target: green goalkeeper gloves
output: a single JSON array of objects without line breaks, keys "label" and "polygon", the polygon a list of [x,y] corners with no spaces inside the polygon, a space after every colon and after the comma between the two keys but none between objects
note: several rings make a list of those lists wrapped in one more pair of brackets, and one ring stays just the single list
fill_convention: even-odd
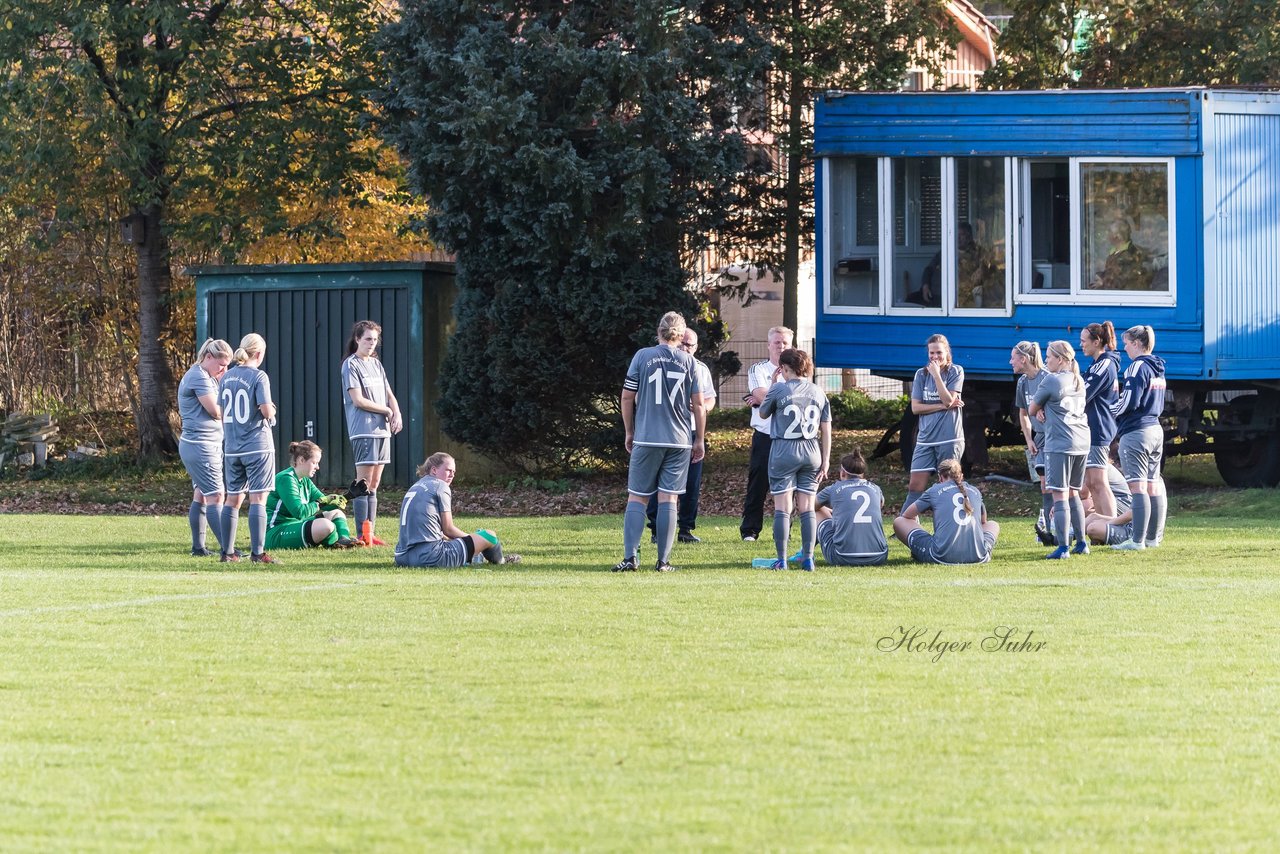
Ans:
[{"label": "green goalkeeper gloves", "polygon": [[345,511],[347,507],[348,500],[345,495],[336,493],[325,495],[321,502],[326,505],[331,505],[333,508]]}]

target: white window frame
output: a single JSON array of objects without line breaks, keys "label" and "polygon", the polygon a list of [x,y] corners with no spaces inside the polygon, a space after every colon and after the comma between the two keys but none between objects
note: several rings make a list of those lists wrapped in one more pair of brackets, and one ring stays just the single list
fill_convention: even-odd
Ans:
[{"label": "white window frame", "polygon": [[[1017,199],[1017,236],[1019,277],[1012,288],[1013,299],[1020,304],[1078,305],[1087,306],[1102,304],[1173,306],[1177,301],[1176,214],[1176,160],[1171,157],[1088,157],[1044,157],[1016,158],[1015,170],[1019,182],[1015,192],[1006,194],[1008,199]],[[1168,291],[1089,289],[1082,286],[1083,240],[1082,224],[1083,203],[1080,170],[1081,164],[1140,164],[1144,163],[1161,164],[1166,166],[1167,182],[1168,261]],[[1029,249],[1031,239],[1029,170],[1032,163],[1065,160],[1068,164],[1068,179],[1071,192],[1069,210],[1071,251],[1070,256],[1069,289],[1039,294],[1023,290],[1016,285],[1032,282],[1032,254]]]}]

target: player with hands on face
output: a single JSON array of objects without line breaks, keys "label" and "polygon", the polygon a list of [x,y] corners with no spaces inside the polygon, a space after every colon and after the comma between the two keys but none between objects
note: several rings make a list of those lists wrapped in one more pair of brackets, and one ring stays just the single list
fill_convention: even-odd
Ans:
[{"label": "player with hands on face", "polygon": [[774,500],[773,534],[777,556],[772,569],[786,569],[794,492],[794,507],[800,517],[801,539],[800,567],[813,572],[817,524],[814,508],[814,498],[828,471],[831,446],[831,409],[825,393],[809,380],[813,372],[813,362],[805,351],[789,347],[779,355],[781,382],[771,386],[760,408],[760,414],[771,419],[771,444],[769,460],[770,490]]},{"label": "player with hands on face", "polygon": [[211,526],[221,554],[228,547],[234,551],[234,545],[226,540],[222,531],[222,503],[224,488],[223,465],[223,414],[218,404],[218,383],[233,358],[233,350],[225,340],[209,338],[203,343],[198,352],[196,361],[183,376],[178,386],[178,408],[182,423],[179,447],[181,460],[193,484],[193,496],[189,511],[193,556],[213,556],[206,546],[206,529]]},{"label": "player with hands on face", "polygon": [[930,476],[942,462],[951,459],[961,460],[964,450],[964,437],[962,420],[964,371],[962,367],[953,363],[950,345],[945,335],[935,334],[927,339],[927,362],[914,376],[911,395],[911,410],[918,418],[918,429],[911,463],[908,490],[902,509],[909,507],[929,485]]}]

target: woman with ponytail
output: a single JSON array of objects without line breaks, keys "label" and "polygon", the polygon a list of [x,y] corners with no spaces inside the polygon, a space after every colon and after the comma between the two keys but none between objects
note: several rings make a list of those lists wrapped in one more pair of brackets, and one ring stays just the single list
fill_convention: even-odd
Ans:
[{"label": "woman with ponytail", "polygon": [[1156,335],[1149,325],[1130,327],[1123,335],[1123,346],[1131,361],[1124,373],[1120,394],[1112,409],[1116,416],[1121,470],[1129,486],[1133,502],[1132,539],[1112,546],[1116,550],[1139,550],[1158,546],[1162,540],[1167,506],[1164,485],[1160,474],[1164,435],[1159,419],[1164,409],[1166,386],[1164,360],[1152,354]]},{"label": "woman with ponytail", "polygon": [[1074,348],[1066,341],[1058,340],[1049,343],[1046,364],[1049,375],[1041,384],[1028,408],[1031,415],[1042,420],[1045,426],[1044,440],[1046,485],[1054,497],[1053,514],[1057,548],[1048,555],[1048,559],[1063,559],[1069,555],[1069,532],[1074,531],[1076,538],[1075,554],[1088,554],[1089,550],[1085,527],[1085,514],[1080,492],[1084,484],[1085,464],[1089,449],[1090,436],[1085,411],[1085,384],[1076,361]]},{"label": "woman with ponytail", "polygon": [[221,529],[224,533],[222,562],[236,562],[235,543],[240,509],[246,490],[250,499],[249,517],[251,562],[273,564],[281,562],[266,551],[267,518],[266,500],[273,487],[276,473],[274,440],[271,431],[275,424],[276,408],[273,402],[269,378],[261,368],[266,352],[266,342],[258,333],[249,333],[243,337],[234,355],[234,363],[220,379],[219,393],[223,416],[227,495],[223,509]]},{"label": "woman with ponytail", "polygon": [[1055,545],[1049,528],[1052,517],[1052,494],[1046,489],[1043,450],[1044,429],[1042,420],[1030,418],[1028,410],[1031,402],[1041,383],[1048,375],[1044,370],[1039,343],[1024,340],[1017,343],[1011,351],[1010,364],[1015,374],[1019,375],[1015,391],[1015,402],[1019,415],[1019,423],[1025,440],[1029,474],[1033,482],[1039,481],[1041,496],[1041,507],[1035,529],[1036,537],[1045,545]]},{"label": "woman with ponytail", "polygon": [[839,480],[821,490],[816,497],[817,539],[827,564],[847,566],[866,566],[883,564],[887,560],[888,546],[882,523],[883,496],[881,489],[874,483],[866,479],[867,465],[859,447],[840,459]]},{"label": "woman with ponytail", "polygon": [[1116,508],[1108,483],[1107,471],[1110,445],[1116,435],[1116,423],[1111,408],[1118,396],[1120,358],[1116,348],[1115,330],[1110,320],[1102,323],[1090,323],[1081,330],[1079,343],[1082,352],[1094,360],[1084,375],[1086,387],[1086,416],[1090,433],[1090,448],[1086,462],[1086,485],[1095,513],[1108,517],[1116,516]]},{"label": "woman with ponytail", "polygon": [[193,496],[189,511],[193,556],[207,557],[213,554],[206,546],[206,532],[211,526],[221,554],[224,541],[221,527],[224,484],[223,473],[223,439],[222,412],[218,405],[218,381],[226,371],[233,357],[232,349],[226,340],[209,338],[200,347],[195,362],[182,377],[178,389],[178,408],[182,423],[179,447],[181,459],[193,485]]},{"label": "woman with ponytail", "polygon": [[[894,521],[894,534],[910,548],[914,560],[924,563],[947,564],[971,564],[988,562],[999,534],[999,523],[988,520],[981,494],[977,489],[965,483],[960,460],[951,459],[940,462],[937,468],[939,481],[905,509]],[[919,522],[918,515],[931,509],[933,511],[934,531],[931,535]]]}]

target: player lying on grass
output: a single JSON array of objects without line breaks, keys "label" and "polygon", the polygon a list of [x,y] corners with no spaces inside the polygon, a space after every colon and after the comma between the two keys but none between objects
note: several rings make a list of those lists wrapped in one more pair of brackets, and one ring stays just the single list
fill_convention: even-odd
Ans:
[{"label": "player lying on grass", "polygon": [[347,497],[337,494],[325,495],[311,482],[322,460],[322,450],[312,441],[290,443],[291,466],[275,476],[275,487],[267,497],[268,528],[266,540],[269,549],[299,549],[320,545],[333,548],[350,548],[361,544],[352,537],[343,509]]},{"label": "player lying on grass", "polygon": [[492,564],[519,563],[522,558],[517,554],[504,554],[497,534],[483,529],[471,535],[457,527],[453,520],[451,484],[456,474],[456,462],[452,456],[441,451],[429,456],[417,470],[420,480],[405,493],[400,512],[400,532],[395,551],[395,563],[400,566],[417,567],[459,567],[469,563],[477,553]]}]

